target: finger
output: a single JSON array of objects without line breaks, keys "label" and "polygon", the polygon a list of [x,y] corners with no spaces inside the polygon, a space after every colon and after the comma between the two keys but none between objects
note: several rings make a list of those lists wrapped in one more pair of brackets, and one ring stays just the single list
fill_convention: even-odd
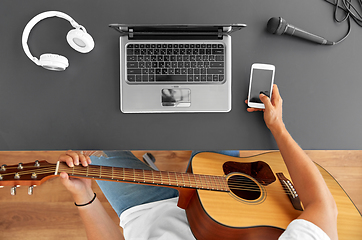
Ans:
[{"label": "finger", "polygon": [[273,87],[272,102],[273,103],[276,105],[277,104],[279,104],[282,100],[282,98],[281,98],[279,90],[276,84],[274,84]]},{"label": "finger", "polygon": [[63,172],[61,172],[60,175],[60,180],[63,185],[67,188],[69,188],[71,185],[71,183],[69,179],[69,175],[67,173]]},{"label": "finger", "polygon": [[74,167],[73,158],[68,155],[64,154],[60,156],[59,159],[60,162],[66,162],[66,164],[70,167]]},{"label": "finger", "polygon": [[79,154],[79,159],[80,163],[84,166],[88,166],[88,161],[86,156],[82,154],[80,156]]},{"label": "finger", "polygon": [[270,99],[266,95],[262,94],[260,94],[259,97],[260,99],[263,103],[264,104],[266,109],[269,108],[273,107],[272,106]]},{"label": "finger", "polygon": [[72,158],[73,160],[74,165],[79,165],[79,157],[78,153],[75,152],[70,150],[71,151],[67,151],[66,154]]},{"label": "finger", "polygon": [[254,108],[247,108],[247,111],[250,112],[264,111],[264,109]]}]

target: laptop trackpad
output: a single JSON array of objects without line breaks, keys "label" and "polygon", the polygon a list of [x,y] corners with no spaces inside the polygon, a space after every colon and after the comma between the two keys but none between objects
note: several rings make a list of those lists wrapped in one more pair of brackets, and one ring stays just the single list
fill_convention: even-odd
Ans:
[{"label": "laptop trackpad", "polygon": [[191,105],[191,90],[186,88],[165,88],[161,90],[162,104],[162,106],[171,107],[190,107]]}]

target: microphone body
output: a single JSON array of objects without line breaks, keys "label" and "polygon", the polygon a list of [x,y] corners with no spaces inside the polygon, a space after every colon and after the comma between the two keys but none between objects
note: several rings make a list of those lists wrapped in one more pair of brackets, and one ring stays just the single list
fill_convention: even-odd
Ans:
[{"label": "microphone body", "polygon": [[268,21],[267,28],[267,29],[270,33],[279,35],[286,34],[293,36],[294,36],[307,40],[320,44],[325,45],[334,45],[334,42],[331,42],[320,36],[313,34],[287,23],[283,18],[279,17],[280,18],[272,18]]}]

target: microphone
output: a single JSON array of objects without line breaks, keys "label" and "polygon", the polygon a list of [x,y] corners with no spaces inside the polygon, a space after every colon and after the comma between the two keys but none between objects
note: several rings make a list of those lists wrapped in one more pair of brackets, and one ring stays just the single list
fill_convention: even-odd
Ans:
[{"label": "microphone", "polygon": [[287,34],[293,36],[294,36],[307,40],[320,44],[325,45],[333,45],[336,43],[327,40],[322,37],[313,34],[298,28],[294,26],[287,23],[283,18],[279,17],[280,18],[272,17],[274,18],[270,18],[267,24],[267,31],[273,34],[281,35],[283,34]]}]

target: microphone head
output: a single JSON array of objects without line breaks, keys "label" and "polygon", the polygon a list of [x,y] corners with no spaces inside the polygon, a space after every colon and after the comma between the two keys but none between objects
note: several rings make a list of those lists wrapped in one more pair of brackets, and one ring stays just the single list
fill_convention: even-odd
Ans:
[{"label": "microphone head", "polygon": [[280,18],[272,17],[274,18],[270,18],[267,24],[267,31],[270,33],[280,35],[284,33],[287,26],[287,24],[285,20],[283,18],[279,17]]}]

